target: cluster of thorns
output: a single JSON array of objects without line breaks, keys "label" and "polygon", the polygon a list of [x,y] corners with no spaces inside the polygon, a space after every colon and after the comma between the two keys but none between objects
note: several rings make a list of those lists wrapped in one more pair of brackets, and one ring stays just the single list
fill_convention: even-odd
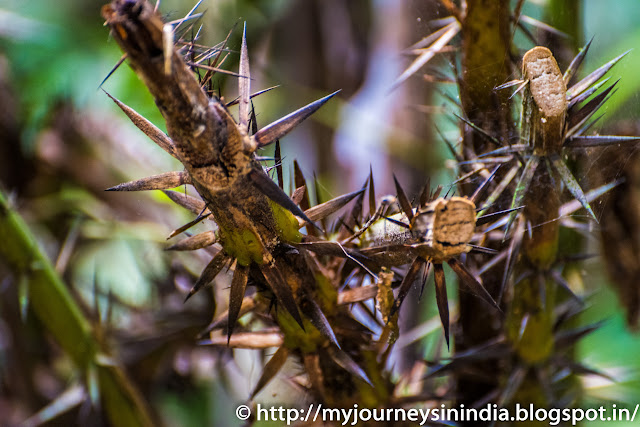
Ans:
[{"label": "cluster of thorns", "polygon": [[[185,143],[172,135],[171,112],[164,112],[169,135],[112,96],[114,101],[141,130],[165,150],[184,164],[186,170],[166,173],[118,185],[110,189],[115,191],[162,190],[174,201],[195,213],[196,219],[172,232],[171,237],[187,232],[195,224],[206,219],[214,220],[223,229],[222,214],[213,199],[239,182],[245,182],[255,192],[296,217],[295,231],[307,229],[300,239],[286,239],[277,233],[263,241],[241,243],[258,247],[259,259],[244,260],[230,244],[229,231],[210,231],[190,236],[170,247],[174,250],[209,249],[214,255],[188,295],[187,299],[210,283],[226,267],[234,269],[228,311],[214,320],[206,332],[226,326],[226,343],[230,342],[239,317],[255,308],[253,298],[245,295],[248,283],[271,293],[271,303],[283,308],[303,329],[307,318],[337,349],[342,348],[325,311],[302,282],[299,290],[292,290],[281,260],[298,256],[311,266],[308,271],[323,270],[318,259],[337,257],[344,259],[337,301],[343,304],[358,303],[376,296],[387,272],[401,277],[393,303],[382,316],[387,322],[396,314],[411,288],[417,283],[424,284],[433,269],[436,300],[447,346],[449,342],[449,309],[443,264],[447,263],[467,290],[499,312],[503,291],[494,299],[478,279],[480,273],[506,258],[503,288],[514,262],[509,256],[531,226],[520,215],[524,196],[538,167],[547,167],[560,179],[576,199],[560,208],[560,216],[565,217],[582,207],[593,215],[589,202],[610,189],[615,183],[584,194],[562,158],[561,149],[616,144],[632,140],[616,136],[586,136],[592,117],[610,95],[615,83],[584,104],[605,82],[600,80],[622,56],[618,57],[567,89],[590,45],[586,45],[563,75],[552,66],[544,71],[561,89],[563,140],[560,148],[546,152],[537,151],[526,141],[505,145],[470,122],[464,121],[498,148],[478,159],[467,179],[473,175],[482,176],[482,182],[470,197],[441,196],[441,186],[432,191],[428,182],[415,204],[409,199],[394,176],[396,197],[386,196],[377,203],[372,173],[361,190],[310,207],[306,179],[295,163],[295,189],[289,196],[285,191],[279,140],[316,111],[338,92],[324,97],[262,128],[258,128],[251,99],[274,88],[251,93],[247,43],[243,33],[238,74],[220,68],[229,53],[226,41],[210,49],[195,43],[199,31],[186,42],[177,35],[182,25],[197,17],[192,10],[184,19],[164,24],[147,3],[117,0],[102,11],[114,36],[126,52],[121,62],[129,57],[137,71],[145,67],[143,53],[156,56],[155,71],[142,76],[146,83],[153,77],[182,79],[182,68],[188,70],[207,98],[202,108],[211,110],[224,130],[211,161],[197,163],[193,153],[179,144]],[[534,48],[523,61],[523,78],[496,89],[519,85],[518,91],[528,85],[535,91],[540,78],[532,61],[548,61],[544,48]],[[433,46],[441,48],[460,30],[457,21],[444,27],[419,56],[400,80],[405,79],[433,56]],[[239,98],[227,103],[215,92],[212,78],[215,73],[234,74],[239,80]],[[470,251],[497,255],[479,271],[471,272],[463,260]],[[336,362],[367,381],[367,376],[346,354],[333,351]],[[518,175],[510,209],[494,210],[494,205]],[[249,226],[259,230],[265,221],[237,203],[249,219]],[[202,200],[170,189],[187,184],[194,185]],[[355,200],[352,209],[329,226],[327,218]],[[271,158],[259,157],[256,151],[274,143],[275,155]],[[502,242],[508,238],[513,241],[502,253],[491,248],[490,241]],[[502,164],[513,165],[498,184],[493,180]],[[201,171],[215,166],[225,170],[222,178]],[[238,104],[238,120],[231,118],[228,108]],[[368,188],[369,212],[365,216],[363,206]],[[264,161],[276,162],[270,167],[259,166]],[[276,183],[269,175],[273,170],[277,176]],[[187,27],[181,34],[188,34],[194,27]],[[198,139],[197,128],[189,138]],[[404,273],[399,267],[410,265]],[[517,220],[519,227],[510,227]]]}]

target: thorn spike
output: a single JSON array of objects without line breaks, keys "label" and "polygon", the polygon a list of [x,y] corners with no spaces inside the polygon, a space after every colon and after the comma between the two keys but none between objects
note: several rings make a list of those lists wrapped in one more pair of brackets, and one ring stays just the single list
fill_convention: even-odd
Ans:
[{"label": "thorn spike", "polygon": [[287,134],[316,111],[341,90],[339,90],[331,94],[313,102],[305,106],[274,122],[258,131],[253,137],[255,140],[257,147],[263,147],[272,143]]},{"label": "thorn spike", "polygon": [[376,211],[376,203],[375,188],[372,167],[370,163],[369,185],[369,196],[368,200],[369,204],[369,216],[373,216]]},{"label": "thorn spike", "polygon": [[445,278],[444,271],[442,264],[434,264],[434,276],[436,300],[439,313],[448,349],[450,348],[449,325],[449,312]]},{"label": "thorn spike", "polygon": [[250,74],[248,52],[246,40],[246,23],[245,21],[243,32],[240,57],[239,74],[241,76],[238,80],[239,84],[239,126],[245,133],[248,129],[248,124],[250,112]]},{"label": "thorn spike", "polygon": [[229,342],[239,315],[248,280],[249,266],[242,266],[236,263],[236,266],[231,285],[229,299],[229,304],[227,332],[227,344]]},{"label": "thorn spike", "polygon": [[323,233],[324,231],[311,220],[305,214],[277,184],[268,176],[262,171],[253,170],[249,172],[249,176],[258,189],[267,197],[295,215],[305,220],[309,224]]},{"label": "thorn spike", "polygon": [[103,92],[118,105],[118,106],[129,118],[132,122],[137,127],[165,151],[175,158],[178,158],[174,142],[168,136],[152,123],[134,110],[123,103],[111,95],[103,89]]},{"label": "thorn spike", "polygon": [[301,317],[291,289],[285,281],[280,272],[272,261],[261,265],[259,267],[266,281],[275,295],[277,300],[293,318],[303,330],[305,330],[302,318]]},{"label": "thorn spike", "polygon": [[615,65],[625,56],[632,50],[628,50],[605,64],[597,69],[579,82],[574,85],[567,90],[567,99],[570,99],[578,95],[595,83],[601,78]]},{"label": "thorn spike", "polygon": [[598,221],[585,195],[580,186],[562,159],[557,154],[550,157],[551,164],[558,173],[570,192],[581,204],[583,208],[587,210],[594,220],[598,223]]},{"label": "thorn spike", "polygon": [[486,289],[478,281],[459,260],[455,258],[452,258],[446,261],[452,269],[460,279],[460,280],[472,293],[480,298],[501,313],[502,311]]},{"label": "thorn spike", "polygon": [[419,273],[424,266],[426,266],[427,261],[420,257],[416,257],[413,261],[402,282],[399,290],[398,295],[390,312],[389,318],[398,312],[403,301],[407,295],[415,281],[420,277],[423,277]]},{"label": "thorn spike", "polygon": [[411,221],[413,217],[413,210],[409,201],[404,191],[400,185],[394,173],[393,177],[397,195],[400,206],[402,210],[407,217],[408,220]]},{"label": "thorn spike", "polygon": [[222,270],[223,268],[230,259],[223,251],[218,252],[205,268],[193,287],[190,291],[186,297],[184,302],[186,302],[196,293],[204,286],[211,282]]}]

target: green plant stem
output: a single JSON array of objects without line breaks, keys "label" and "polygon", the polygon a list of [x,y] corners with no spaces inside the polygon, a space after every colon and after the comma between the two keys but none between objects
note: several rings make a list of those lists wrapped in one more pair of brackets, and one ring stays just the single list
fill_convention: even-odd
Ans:
[{"label": "green plant stem", "polygon": [[514,348],[513,363],[529,371],[509,404],[532,404],[541,407],[549,407],[548,397],[533,370],[547,362],[554,352],[554,328],[555,284],[546,274],[557,260],[559,241],[559,224],[557,220],[560,206],[560,179],[554,179],[551,175],[552,168],[549,156],[558,156],[564,139],[564,128],[567,106],[565,98],[566,88],[554,57],[547,48],[537,47],[524,54],[523,63],[523,76],[530,82],[524,93],[521,132],[533,148],[533,156],[538,156],[539,164],[526,191],[523,202],[525,206],[523,213],[525,229],[522,245],[522,255],[514,269],[514,277],[525,277],[514,284],[513,297],[508,309],[505,327],[507,339]]},{"label": "green plant stem", "polygon": [[30,308],[52,335],[60,346],[82,372],[86,373],[91,369],[95,369],[99,382],[99,389],[102,403],[112,424],[122,426],[152,426],[151,416],[143,398],[118,365],[101,361],[106,359],[107,350],[99,341],[90,323],[85,317],[51,263],[40,249],[28,227],[18,214],[11,209],[4,194],[0,192],[0,255],[16,277],[25,277],[28,288],[28,301]]},{"label": "green plant stem", "polygon": [[[526,278],[514,284],[513,297],[507,313],[506,326],[507,337],[512,344],[519,359],[530,366],[546,360],[553,350],[553,312],[555,305],[555,287],[552,281],[545,278],[543,273],[549,269],[558,256],[559,226],[556,220],[560,204],[558,194],[559,190],[549,173],[549,168],[542,163],[537,169],[524,199],[524,218],[531,225],[525,232],[522,245],[522,257],[515,267],[514,277],[526,276]],[[536,402],[544,401],[543,396],[538,396]]]},{"label": "green plant stem", "polygon": [[556,34],[543,32],[541,43],[553,51],[555,57],[564,69],[569,63],[574,56],[577,50],[583,45],[584,33],[582,26],[584,20],[580,18],[583,10],[582,0],[549,0],[544,15],[544,21],[550,25],[568,36],[568,37],[559,36]]}]

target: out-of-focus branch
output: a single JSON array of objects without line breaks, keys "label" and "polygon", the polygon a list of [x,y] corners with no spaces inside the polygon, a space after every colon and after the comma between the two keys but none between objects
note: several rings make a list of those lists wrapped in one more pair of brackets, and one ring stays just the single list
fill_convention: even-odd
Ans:
[{"label": "out-of-focus branch", "polygon": [[15,277],[25,277],[28,288],[28,300],[30,308],[53,336],[63,350],[83,373],[93,370],[97,376],[101,401],[112,424],[123,426],[152,426],[151,416],[144,400],[135,386],[131,383],[122,369],[108,354],[107,350],[97,337],[90,323],[83,314],[52,265],[40,249],[28,227],[17,213],[12,210],[4,194],[0,191],[0,256],[10,269]]}]

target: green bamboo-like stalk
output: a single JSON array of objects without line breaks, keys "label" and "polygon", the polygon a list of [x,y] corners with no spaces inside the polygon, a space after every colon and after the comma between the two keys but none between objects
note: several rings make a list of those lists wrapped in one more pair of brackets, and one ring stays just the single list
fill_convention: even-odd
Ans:
[{"label": "green bamboo-like stalk", "polygon": [[93,370],[96,374],[102,404],[112,424],[122,426],[148,426],[153,425],[150,413],[142,396],[130,381],[121,367],[114,363],[112,357],[106,357],[108,350],[99,340],[92,326],[83,314],[49,260],[41,250],[26,224],[18,214],[12,210],[4,194],[0,192],[0,254],[16,278],[24,276],[28,289],[28,300],[30,308],[81,372],[86,373]]},{"label": "green bamboo-like stalk", "polygon": [[[517,233],[523,233],[522,228],[526,228],[520,249],[512,247],[516,252],[510,254],[516,262],[510,277],[523,277],[508,293],[506,315],[502,330],[493,313],[485,312],[468,296],[460,294],[460,331],[456,340],[456,351],[465,350],[504,335],[511,346],[511,351],[499,358],[477,363],[474,368],[484,371],[498,372],[493,383],[487,378],[479,380],[457,373],[458,403],[469,405],[484,399],[496,390],[503,390],[500,404],[519,403],[544,407],[550,404],[533,367],[549,359],[554,352],[554,331],[555,285],[546,273],[557,260],[559,237],[558,211],[560,206],[560,180],[551,176],[553,159],[558,159],[563,142],[567,104],[565,99],[566,87],[556,62],[548,48],[533,48],[523,59],[523,63],[532,65],[531,69],[523,68],[523,79],[530,81],[525,87],[522,119],[518,130],[512,128],[511,107],[507,98],[511,92],[494,90],[498,86],[511,78],[510,58],[512,29],[508,1],[468,1],[462,28],[462,64],[460,87],[462,105],[465,115],[474,125],[495,138],[503,145],[508,145],[510,135],[517,134],[533,148],[531,158],[517,159],[523,171],[518,188],[507,190],[502,197],[510,198],[514,191],[524,209]],[[467,161],[495,148],[477,131],[465,126],[463,156]],[[501,294],[503,282],[504,269],[500,268],[483,276],[483,285],[494,295]],[[510,168],[504,167],[494,181],[498,183]],[[523,373],[522,384],[513,385],[519,370]],[[506,207],[503,199],[497,201],[497,206]],[[504,392],[514,386],[515,394]],[[464,193],[469,193],[469,189],[463,188]]]},{"label": "green bamboo-like stalk", "polygon": [[583,4],[582,0],[551,0],[547,2],[544,22],[568,36],[567,38],[562,37],[549,33],[543,33],[544,38],[541,42],[553,51],[556,58],[563,68],[566,66],[574,56],[577,49],[582,46],[584,38],[582,24],[583,20],[579,18],[582,14]]},{"label": "green bamboo-like stalk", "polygon": [[554,354],[554,341],[555,283],[545,274],[557,260],[559,243],[559,224],[557,220],[560,206],[561,180],[552,176],[552,161],[561,161],[559,156],[564,138],[564,129],[567,112],[566,85],[555,59],[547,47],[535,47],[526,53],[523,59],[523,78],[529,81],[523,95],[521,130],[534,150],[531,159],[538,162],[538,167],[533,172],[533,176],[525,191],[523,219],[528,229],[523,238],[521,256],[514,269],[513,277],[525,277],[514,285],[513,295],[507,314],[505,325],[506,335],[514,350],[515,363],[528,370],[522,383],[510,402],[539,407],[548,407],[554,403],[549,401],[540,380],[530,368],[545,362]]}]

